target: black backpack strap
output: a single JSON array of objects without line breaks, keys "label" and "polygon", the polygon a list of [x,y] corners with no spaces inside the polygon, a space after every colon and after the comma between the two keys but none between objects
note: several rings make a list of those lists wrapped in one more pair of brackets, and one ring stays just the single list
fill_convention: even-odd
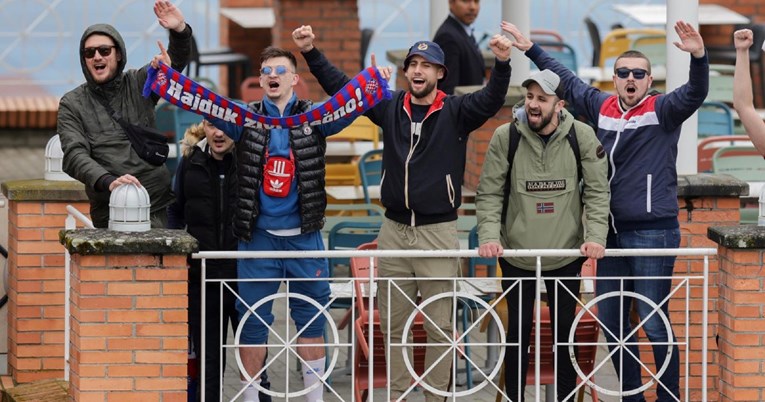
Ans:
[{"label": "black backpack strap", "polygon": [[576,135],[575,124],[572,124],[567,136],[568,141],[570,145],[575,156],[576,161],[577,165],[577,183],[581,182],[583,176],[582,174],[582,170],[581,155],[578,140]]},{"label": "black backpack strap", "polygon": [[501,217],[501,224],[504,225],[506,218],[511,190],[512,185],[511,180],[511,172],[515,155],[519,146],[521,136],[517,128],[515,123],[511,123],[509,127],[509,144],[507,157],[508,167],[504,185],[504,193]]}]

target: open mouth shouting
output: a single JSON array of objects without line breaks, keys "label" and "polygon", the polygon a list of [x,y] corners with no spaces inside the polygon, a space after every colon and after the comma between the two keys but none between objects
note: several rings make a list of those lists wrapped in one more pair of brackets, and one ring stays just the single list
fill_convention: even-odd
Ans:
[{"label": "open mouth shouting", "polygon": [[412,90],[418,92],[424,89],[427,84],[425,79],[417,77],[416,77],[412,79]]},{"label": "open mouth shouting", "polygon": [[637,88],[635,84],[633,83],[627,83],[625,86],[625,92],[630,96],[634,96],[637,92]]}]

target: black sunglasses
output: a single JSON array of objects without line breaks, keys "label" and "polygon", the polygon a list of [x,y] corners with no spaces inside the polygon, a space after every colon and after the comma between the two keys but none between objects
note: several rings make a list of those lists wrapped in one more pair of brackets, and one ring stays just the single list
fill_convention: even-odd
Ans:
[{"label": "black sunglasses", "polygon": [[647,70],[638,68],[632,69],[622,67],[615,70],[617,77],[621,79],[625,79],[629,77],[631,72],[635,80],[641,80],[645,78],[647,74]]},{"label": "black sunglasses", "polygon": [[116,46],[101,45],[97,47],[88,47],[83,49],[83,53],[85,58],[90,59],[94,57],[97,50],[102,57],[106,57],[110,55],[112,51]]}]

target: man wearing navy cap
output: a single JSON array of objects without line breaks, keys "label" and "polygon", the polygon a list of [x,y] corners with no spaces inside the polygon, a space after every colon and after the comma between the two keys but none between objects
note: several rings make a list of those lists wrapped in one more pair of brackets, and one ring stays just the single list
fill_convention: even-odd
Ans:
[{"label": "man wearing navy cap", "polygon": [[[489,45],[496,58],[490,79],[484,89],[462,96],[448,95],[437,89],[438,82],[448,74],[442,49],[434,42],[418,41],[410,49],[403,66],[410,91],[399,90],[364,114],[383,129],[383,179],[381,183],[381,202],[386,209],[385,217],[378,239],[378,249],[446,250],[459,249],[456,226],[457,210],[461,203],[461,189],[465,166],[468,135],[500,110],[504,103],[510,79],[509,61],[512,44],[509,38],[498,34],[491,38]],[[419,281],[413,279],[379,283],[378,299],[383,331],[393,344],[402,342],[405,323],[414,310],[419,291],[422,301],[428,342],[440,345],[426,348],[425,371],[434,366],[421,384],[425,389],[426,401],[443,401],[451,377],[450,370],[456,351],[447,346],[455,330],[452,321],[453,309],[451,293],[455,288],[453,281]],[[379,275],[383,278],[453,278],[458,276],[459,264],[458,259],[442,258],[380,258]],[[327,60],[313,45],[314,35],[310,26],[303,26],[293,31],[293,38],[326,93],[335,93],[351,79]],[[400,348],[392,347],[388,360],[390,367],[390,396],[392,400],[405,399],[412,389],[412,377],[404,362]],[[392,70],[388,67],[379,69],[384,77],[389,80]],[[432,296],[447,293],[446,297],[428,301]]]}]

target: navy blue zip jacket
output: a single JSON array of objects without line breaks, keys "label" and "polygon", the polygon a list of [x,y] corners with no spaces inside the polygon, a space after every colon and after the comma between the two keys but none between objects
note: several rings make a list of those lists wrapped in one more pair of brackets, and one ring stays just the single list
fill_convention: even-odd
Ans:
[{"label": "navy blue zip jacket", "polygon": [[689,81],[668,94],[648,95],[628,111],[622,108],[617,95],[602,92],[585,83],[567,68],[548,55],[540,46],[534,45],[525,53],[541,70],[550,69],[560,77],[564,97],[580,113],[584,114],[589,121],[597,124],[596,135],[606,150],[609,160],[609,181],[611,190],[610,213],[610,232],[649,229],[672,229],[678,227],[677,173],[676,164],[681,126],[702,104],[708,93],[709,81],[709,67],[707,55],[698,59],[691,56]]},{"label": "navy blue zip jacket", "polygon": [[[400,89],[394,93],[392,99],[383,101],[364,114],[383,129],[383,175],[381,185],[381,201],[386,210],[386,217],[402,224],[417,226],[457,220],[457,210],[461,203],[461,189],[465,166],[468,135],[497,113],[504,104],[509,83],[511,70],[508,62],[496,61],[488,84],[477,92],[460,96],[447,95],[439,90],[435,100],[421,123],[411,123],[411,94]],[[330,63],[321,52],[315,48],[303,54],[312,72],[326,93],[334,94],[351,79]]]}]

